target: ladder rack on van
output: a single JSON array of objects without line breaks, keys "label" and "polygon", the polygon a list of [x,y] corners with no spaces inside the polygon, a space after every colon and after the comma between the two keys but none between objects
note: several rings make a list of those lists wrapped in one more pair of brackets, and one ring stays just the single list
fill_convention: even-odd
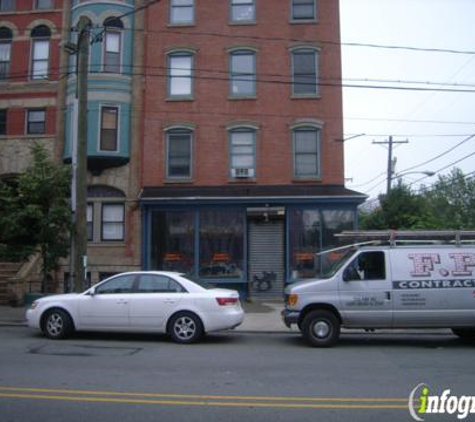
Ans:
[{"label": "ladder rack on van", "polygon": [[378,241],[384,243],[389,243],[392,247],[402,243],[405,244],[453,244],[460,245],[464,243],[475,243],[475,231],[451,230],[403,230],[399,231],[395,230],[371,230],[369,231],[344,231],[334,236],[344,239],[352,239],[355,241]]}]

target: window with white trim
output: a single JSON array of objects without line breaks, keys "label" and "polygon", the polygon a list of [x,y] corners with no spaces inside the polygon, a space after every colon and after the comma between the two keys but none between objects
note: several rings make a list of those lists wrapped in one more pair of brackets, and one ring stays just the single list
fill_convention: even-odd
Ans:
[{"label": "window with white trim", "polygon": [[122,40],[123,24],[119,18],[111,17],[104,21],[105,32],[104,47],[104,72],[111,73],[120,73],[121,71]]},{"label": "window with white trim", "polygon": [[247,97],[256,95],[256,54],[254,51],[246,50],[235,50],[230,53],[230,95],[234,97]]},{"label": "window with white trim", "polygon": [[44,134],[46,131],[46,109],[31,109],[27,111],[27,134]]},{"label": "window with white trim", "polygon": [[255,0],[230,0],[230,6],[231,22],[237,23],[246,22],[254,22],[256,19],[256,9]]},{"label": "window with white trim", "polygon": [[31,64],[31,79],[47,79],[49,75],[50,38],[52,33],[49,28],[43,25],[40,25],[32,30],[31,35],[32,41]]},{"label": "window with white trim", "polygon": [[318,50],[309,48],[300,48],[292,51],[292,64],[293,78],[292,82],[293,92],[294,95],[318,95]]},{"label": "window with white trim", "polygon": [[101,121],[100,144],[100,151],[118,151],[118,117],[119,111],[118,107],[105,106],[101,108]]},{"label": "window with white trim", "polygon": [[9,78],[10,72],[11,50],[12,41],[13,35],[11,29],[6,27],[1,27],[0,30],[0,80],[5,80]]},{"label": "window with white trim", "polygon": [[248,128],[237,128],[229,131],[230,157],[230,176],[237,179],[246,178],[254,178],[256,171],[256,130]]},{"label": "window with white trim", "polygon": [[35,8],[38,9],[52,9],[54,6],[54,0],[35,0]]},{"label": "window with white trim", "polygon": [[294,174],[296,178],[316,178],[320,176],[320,144],[321,130],[318,128],[310,126],[305,126],[293,129],[294,159]]},{"label": "window with white trim", "polygon": [[0,0],[0,12],[13,11],[15,10],[15,0]]},{"label": "window with white trim", "polygon": [[194,7],[194,0],[170,0],[170,24],[181,24],[183,25],[188,24],[192,24],[194,21],[194,16],[195,12]]},{"label": "window with white trim", "polygon": [[193,54],[188,52],[176,52],[168,55],[168,79],[167,77],[168,93],[169,97],[178,98],[182,97],[187,98],[192,97],[193,91]]},{"label": "window with white trim", "polygon": [[316,0],[291,0],[292,4],[291,6],[292,20],[316,20]]},{"label": "window with white trim", "polygon": [[172,129],[167,132],[167,178],[190,178],[192,173],[192,168],[191,164],[192,160],[192,131],[188,129]]},{"label": "window with white trim", "polygon": [[104,241],[119,241],[124,240],[125,214],[125,206],[123,203],[119,204],[103,203],[102,206],[102,234],[101,239]]}]

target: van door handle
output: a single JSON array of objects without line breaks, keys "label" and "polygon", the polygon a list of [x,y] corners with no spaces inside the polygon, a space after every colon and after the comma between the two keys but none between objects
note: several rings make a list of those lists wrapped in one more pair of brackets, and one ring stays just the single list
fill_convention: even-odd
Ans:
[{"label": "van door handle", "polygon": [[386,299],[384,300],[390,301],[391,299],[391,294],[390,292],[386,292]]}]

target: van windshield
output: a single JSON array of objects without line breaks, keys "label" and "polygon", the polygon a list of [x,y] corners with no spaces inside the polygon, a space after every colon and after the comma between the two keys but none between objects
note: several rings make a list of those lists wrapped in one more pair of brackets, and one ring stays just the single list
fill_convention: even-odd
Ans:
[{"label": "van windshield", "polygon": [[319,255],[321,272],[321,278],[325,279],[330,278],[343,266],[354,253],[356,251],[356,247],[350,247],[340,250],[335,250],[324,252]]}]

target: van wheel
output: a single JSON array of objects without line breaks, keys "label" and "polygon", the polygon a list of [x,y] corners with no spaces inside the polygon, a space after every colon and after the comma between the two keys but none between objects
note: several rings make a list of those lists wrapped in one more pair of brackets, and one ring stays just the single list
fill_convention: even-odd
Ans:
[{"label": "van wheel", "polygon": [[464,340],[469,341],[475,341],[475,328],[453,328],[452,331],[454,334]]},{"label": "van wheel", "polygon": [[313,347],[332,347],[337,341],[340,334],[340,323],[337,317],[331,312],[323,310],[317,310],[309,313],[304,319],[302,323],[302,334],[306,341]]}]

